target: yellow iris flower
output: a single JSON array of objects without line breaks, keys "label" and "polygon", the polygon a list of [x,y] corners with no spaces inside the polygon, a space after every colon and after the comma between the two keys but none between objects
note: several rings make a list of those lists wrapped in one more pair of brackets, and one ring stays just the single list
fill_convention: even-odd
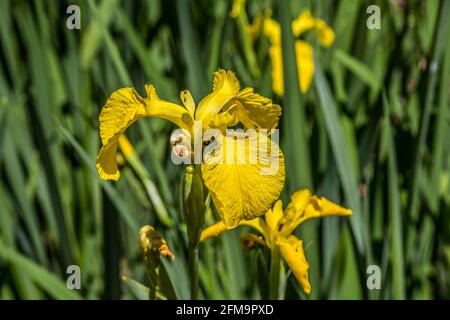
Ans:
[{"label": "yellow iris flower", "polygon": [[[271,249],[278,250],[308,295],[311,291],[311,286],[309,281],[308,272],[309,264],[306,258],[302,245],[302,241],[293,234],[295,230],[300,224],[309,219],[334,215],[340,215],[344,216],[351,215],[352,211],[336,204],[330,201],[325,198],[314,195],[307,189],[302,189],[291,195],[291,201],[283,213],[282,201],[278,200],[271,209],[267,211],[264,218],[259,217],[249,221],[241,221],[239,225],[243,225],[250,226],[261,234],[263,239],[253,236],[251,240],[264,245]],[[228,230],[222,220],[204,229],[201,235],[201,240],[205,240],[211,237],[217,236]]]},{"label": "yellow iris flower", "polygon": [[[278,96],[283,96],[284,92],[282,52],[281,39],[281,28],[279,23],[269,17],[265,17],[263,24],[262,31],[269,40],[270,44],[269,53],[272,63],[272,82],[273,90]],[[294,36],[298,38],[304,33],[314,29],[321,45],[327,47],[331,46],[334,41],[335,37],[334,31],[328,26],[324,20],[313,18],[309,10],[303,10],[299,15],[292,23],[292,31]],[[299,85],[301,92],[305,93],[308,89],[312,81],[314,73],[313,49],[311,45],[305,41],[298,39],[295,42],[295,48]],[[256,17],[253,23],[256,26],[261,24],[261,17]],[[250,27],[249,31],[254,32],[255,27]]]},{"label": "yellow iris flower", "polygon": [[[201,132],[214,127],[222,131],[239,123],[246,129],[265,129],[270,130],[276,127],[281,113],[280,105],[272,104],[272,100],[255,93],[252,88],[245,88],[241,90],[238,80],[233,72],[220,69],[214,74],[213,91],[201,100],[197,107],[191,94],[188,90],[181,91],[180,95],[183,106],[160,99],[152,85],[145,85],[146,97],[141,97],[132,87],[122,88],[114,92],[108,99],[99,116],[101,141],[103,145],[97,157],[96,164],[99,175],[103,180],[118,180],[120,176],[116,161],[116,155],[119,138],[130,125],[139,119],[147,117],[157,117],[169,120],[192,135],[194,134],[194,121],[201,121]],[[283,187],[285,175],[283,153],[266,135],[266,140],[275,150],[275,156],[258,152],[253,162],[247,163],[241,159],[235,159],[231,162],[221,163],[201,162],[201,170],[205,186],[209,189],[216,207],[226,226],[230,228],[237,226],[242,219],[252,219],[264,214],[278,197]],[[218,143],[220,149],[229,143],[234,145],[235,154],[250,157],[249,142],[251,138],[246,136],[242,139],[234,139],[234,137],[223,136]],[[261,170],[267,169],[275,157],[278,164],[277,171],[270,174],[261,174]]]}]

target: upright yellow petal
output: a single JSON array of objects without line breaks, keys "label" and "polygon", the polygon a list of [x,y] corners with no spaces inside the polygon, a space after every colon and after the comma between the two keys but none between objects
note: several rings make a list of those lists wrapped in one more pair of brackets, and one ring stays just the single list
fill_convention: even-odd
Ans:
[{"label": "upright yellow petal", "polygon": [[[238,134],[236,138],[225,136],[216,137],[215,143],[215,154],[209,154],[205,148],[205,162],[202,166],[202,173],[205,184],[209,190],[216,207],[227,228],[232,228],[236,226],[243,220],[249,220],[262,215],[268,210],[273,202],[278,198],[284,183],[284,158],[279,147],[272,143],[270,138],[259,135],[247,137]],[[265,139],[271,147],[265,154],[258,149],[258,139]]]},{"label": "upright yellow petal", "polygon": [[283,209],[282,204],[283,206],[282,200],[278,200],[271,209],[268,210],[265,215],[265,220],[267,225],[273,234],[274,232],[275,234],[278,228],[278,223],[280,219],[283,215]]},{"label": "upright yellow petal", "polygon": [[329,200],[324,197],[313,195],[310,199],[300,222],[301,223],[306,220],[313,218],[329,216],[347,216],[352,214],[352,210],[343,207]]},{"label": "upright yellow petal", "polygon": [[309,203],[310,199],[312,195],[311,191],[307,189],[300,189],[292,194],[291,196],[291,200],[288,205],[286,209],[286,214],[288,214],[288,212],[293,211],[300,212],[304,210]]},{"label": "upright yellow petal", "polygon": [[271,60],[272,66],[272,88],[275,93],[279,96],[284,96],[284,89],[283,68],[282,53],[282,49],[281,45],[274,45],[269,48],[269,55]]},{"label": "upright yellow petal", "polygon": [[237,116],[239,120],[244,126],[246,128],[260,128],[269,130],[275,128],[281,115],[281,108],[278,104],[273,104],[271,99],[262,96],[254,92],[252,88],[245,88],[238,93],[235,99],[231,101],[237,103]]},{"label": "upright yellow petal", "polygon": [[314,28],[315,24],[315,20],[312,16],[310,11],[306,9],[299,14],[298,18],[293,21],[292,24],[292,30],[295,37],[298,37],[305,32]]},{"label": "upright yellow petal", "polygon": [[116,155],[118,139],[131,124],[140,118],[153,116],[163,118],[171,121],[183,128],[190,129],[194,121],[188,111],[182,107],[159,99],[153,86],[147,84],[145,87],[148,97],[143,99],[133,88],[123,88],[116,91],[109,97],[99,116],[100,130],[100,134],[103,145],[96,159],[96,166],[100,177],[105,180],[118,180],[120,176],[116,161]]},{"label": "upright yellow petal", "polygon": [[239,92],[239,83],[235,75],[232,71],[226,71],[220,68],[214,75],[213,88],[213,92],[208,95],[200,101],[195,116],[195,120],[202,121],[202,128],[209,128],[209,123],[214,115],[218,114],[221,109]]},{"label": "upright yellow petal", "polygon": [[148,98],[145,99],[146,105],[145,116],[153,117],[157,117],[168,120],[174,123],[181,128],[186,130],[190,132],[194,123],[193,118],[190,113],[190,110],[187,110],[181,106],[161,99],[157,96],[155,88],[151,85],[146,85],[145,88],[148,94]]},{"label": "upright yellow petal", "polygon": [[328,26],[324,20],[318,19],[315,26],[317,35],[321,44],[324,46],[328,47],[332,45],[335,39],[335,34],[333,30]]},{"label": "upright yellow petal", "polygon": [[195,110],[195,103],[193,98],[192,95],[189,90],[184,90],[180,92],[180,98],[183,103],[183,104],[185,107],[189,112],[192,118],[194,118]]},{"label": "upright yellow petal", "polygon": [[284,212],[283,216],[279,220],[278,225],[279,235],[286,237],[293,233],[295,229],[299,224],[305,210],[310,201],[311,196],[311,192],[307,189],[300,189],[291,195],[291,200]]},{"label": "upright yellow petal", "polygon": [[290,236],[289,238],[281,238],[276,242],[284,259],[307,294],[311,293],[311,287],[308,274],[309,264],[306,258],[303,248],[301,240],[294,236]]},{"label": "upright yellow petal", "polygon": [[297,63],[298,75],[300,90],[304,93],[307,91],[312,81],[314,73],[313,48],[307,42],[300,40],[296,40],[295,43],[296,59]]},{"label": "upright yellow petal", "polygon": [[352,211],[336,204],[323,197],[312,195],[310,191],[305,188],[294,193],[291,198],[291,201],[285,210],[284,214],[279,223],[280,233],[283,236],[289,236],[300,224],[309,219],[334,215],[346,216],[352,214]]}]

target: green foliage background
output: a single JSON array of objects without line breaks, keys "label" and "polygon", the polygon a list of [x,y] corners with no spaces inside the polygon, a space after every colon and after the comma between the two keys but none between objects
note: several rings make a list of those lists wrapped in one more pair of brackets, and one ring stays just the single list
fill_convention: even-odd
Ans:
[{"label": "green foliage background", "polygon": [[[119,183],[99,181],[94,162],[100,146],[97,117],[108,96],[119,87],[133,86],[142,93],[144,83],[154,83],[161,97],[178,103],[178,91],[189,88],[197,101],[211,90],[212,73],[219,67],[235,70],[242,86],[250,86],[282,105],[281,140],[287,163],[284,199],[300,187],[306,187],[354,210],[351,218],[328,218],[306,223],[297,231],[305,243],[313,291],[306,297],[292,274],[284,268],[282,299],[429,299],[450,297],[450,210],[449,151],[450,1],[306,1],[247,1],[249,19],[269,7],[282,26],[286,92],[284,99],[276,97],[271,90],[271,65],[264,37],[253,44],[259,73],[250,69],[236,20],[229,17],[230,1],[209,1],[122,1],[114,0],[46,1],[0,0],[0,299],[146,298],[145,288],[132,280],[148,284],[138,244],[138,228],[149,223],[163,233],[177,260],[162,260],[178,298],[190,298],[186,256],[186,231],[180,208],[182,168],[171,163],[168,139],[173,126],[156,118],[140,121],[127,132],[146,168],[138,171],[125,164]],[[200,245],[201,299],[257,298],[267,298],[268,253],[261,249],[244,252],[239,243],[240,228]],[[316,16],[325,19],[336,31],[336,41],[330,49],[320,48],[314,40],[316,69],[314,82],[305,96],[298,91],[290,23],[305,6]],[[366,289],[366,268],[373,263],[380,266],[382,275],[381,291]],[[66,289],[67,265],[80,265],[82,273],[82,291]],[[66,29],[66,8],[72,3],[81,6],[81,30]],[[373,3],[381,7],[382,29],[366,29],[367,7]],[[154,203],[159,196],[163,204]]]}]

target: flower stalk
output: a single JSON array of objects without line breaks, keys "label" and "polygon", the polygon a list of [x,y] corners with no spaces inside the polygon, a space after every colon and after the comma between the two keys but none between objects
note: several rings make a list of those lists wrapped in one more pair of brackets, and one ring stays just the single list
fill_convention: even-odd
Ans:
[{"label": "flower stalk", "polygon": [[188,262],[191,287],[191,299],[198,299],[199,288],[198,267],[198,247],[200,236],[204,223],[204,218],[205,206],[203,190],[203,183],[201,175],[201,168],[197,165],[188,165],[185,170],[183,189],[183,212],[185,221],[187,226],[188,240]]},{"label": "flower stalk", "polygon": [[272,300],[278,300],[279,290],[280,268],[281,259],[280,258],[280,253],[278,249],[276,248],[272,248],[271,251],[271,261],[269,275],[269,299]]},{"label": "flower stalk", "polygon": [[250,71],[253,77],[258,78],[260,77],[260,72],[257,61],[256,57],[250,37],[248,33],[249,24],[247,15],[245,10],[240,10],[240,14],[236,17],[238,29],[245,57],[249,66]]},{"label": "flower stalk", "polygon": [[198,244],[196,245],[189,244],[188,251],[188,264],[190,277],[191,289],[191,299],[193,300],[197,300],[198,298],[199,289],[198,264]]}]

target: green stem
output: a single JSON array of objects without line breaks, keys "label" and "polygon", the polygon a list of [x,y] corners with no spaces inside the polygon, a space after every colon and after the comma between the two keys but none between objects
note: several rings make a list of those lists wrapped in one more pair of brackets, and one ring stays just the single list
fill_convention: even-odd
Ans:
[{"label": "green stem", "polygon": [[183,188],[183,208],[185,221],[187,226],[188,244],[188,261],[191,284],[191,299],[198,299],[199,288],[198,265],[198,247],[201,231],[204,225],[205,207],[205,203],[203,191],[203,182],[201,176],[201,171],[199,166],[190,165],[186,167]]},{"label": "green stem", "polygon": [[189,245],[188,252],[188,260],[190,276],[191,286],[191,300],[197,300],[198,298],[199,287],[198,266],[198,245]]},{"label": "green stem", "polygon": [[279,289],[280,269],[280,253],[278,249],[275,248],[271,250],[271,261],[269,279],[269,299],[272,300],[277,300],[278,298]]},{"label": "green stem", "polygon": [[[257,61],[256,57],[247,29],[249,24],[248,22],[248,18],[245,12],[241,12],[237,18],[237,21],[239,33],[244,52],[245,57],[249,66],[250,71],[253,77],[258,78],[260,77],[260,72]],[[246,10],[241,10],[244,11]]]}]

